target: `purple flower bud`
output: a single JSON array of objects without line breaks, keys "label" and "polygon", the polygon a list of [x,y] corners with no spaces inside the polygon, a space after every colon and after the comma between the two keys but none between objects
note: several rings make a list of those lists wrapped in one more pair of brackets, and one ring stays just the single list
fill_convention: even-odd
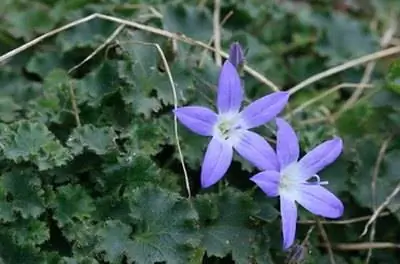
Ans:
[{"label": "purple flower bud", "polygon": [[241,67],[243,65],[244,61],[244,57],[243,50],[241,46],[238,42],[235,42],[231,45],[229,55],[229,60],[237,69]]}]

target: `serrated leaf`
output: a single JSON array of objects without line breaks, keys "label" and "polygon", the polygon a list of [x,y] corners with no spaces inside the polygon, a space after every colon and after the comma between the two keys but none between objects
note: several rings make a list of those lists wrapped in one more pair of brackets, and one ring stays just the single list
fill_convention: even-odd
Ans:
[{"label": "serrated leaf", "polygon": [[105,251],[107,256],[106,260],[112,263],[120,262],[123,256],[127,250],[127,245],[129,240],[129,236],[132,231],[131,227],[121,222],[117,221],[108,221],[105,223],[105,227],[100,230],[98,236],[100,237],[100,241],[98,246],[100,251]]},{"label": "serrated leaf", "polygon": [[48,129],[44,124],[26,121],[22,121],[15,124],[11,127],[12,131],[5,136],[0,143],[6,158],[12,160],[17,163],[24,161],[30,161],[36,164],[40,170],[44,170],[64,165],[71,157],[67,149],[63,147],[60,143]]},{"label": "serrated leaf", "polygon": [[[231,189],[227,189],[219,195],[206,195],[198,196],[195,202],[195,205],[199,213],[201,224],[202,241],[201,246],[205,248],[208,255],[212,256],[223,257],[231,253],[236,263],[249,263],[254,257],[253,247],[255,247],[256,237],[256,231],[249,227],[250,222],[250,218],[253,213],[254,209],[252,205],[250,197],[235,190]],[[218,215],[215,217],[216,211]]]},{"label": "serrated leaf", "polygon": [[82,187],[70,185],[66,185],[58,188],[56,193],[57,195],[51,205],[55,210],[54,218],[58,221],[60,226],[74,223],[75,220],[82,221],[91,217],[93,212],[95,209],[92,198],[88,195]]},{"label": "serrated leaf", "polygon": [[18,246],[14,243],[12,241],[9,237],[4,234],[0,233],[0,262],[2,261],[6,264],[18,264],[16,263],[33,264],[42,263],[43,259],[39,255],[36,249],[32,245],[26,246]]},{"label": "serrated leaf", "polygon": [[39,245],[47,241],[50,237],[50,233],[48,228],[45,222],[30,218],[28,219],[20,219],[14,222],[8,227],[8,231],[12,233],[13,241],[18,245]]},{"label": "serrated leaf", "polygon": [[104,174],[100,179],[100,177],[96,178],[100,188],[109,191],[124,191],[129,193],[133,190],[149,183],[157,183],[160,187],[172,190],[178,190],[179,188],[177,182],[178,176],[166,169],[159,169],[150,157],[138,154],[134,152],[122,157],[118,157],[117,163],[111,162],[109,164],[105,165],[103,170]]},{"label": "serrated leaf", "polygon": [[132,202],[130,215],[136,224],[137,229],[133,237],[133,241],[129,241],[127,256],[130,261],[136,261],[137,263],[152,264],[155,262],[163,262],[181,264],[187,263],[193,253],[194,248],[199,242],[199,235],[194,224],[198,217],[196,212],[190,203],[173,193],[168,192],[159,188],[151,187],[146,187],[133,191],[131,195]]},{"label": "serrated leaf", "polygon": [[338,12],[332,12],[330,16],[322,16],[318,19],[319,23],[317,25],[324,30],[326,37],[326,41],[317,46],[317,51],[329,58],[329,65],[336,65],[348,60],[351,58],[356,58],[379,49],[377,37],[371,34],[371,32],[366,33],[366,26],[359,21],[352,18],[344,13]]},{"label": "serrated leaf", "polygon": [[31,58],[26,67],[28,72],[35,73],[39,75],[39,76],[43,78],[48,74],[55,68],[59,68],[61,66],[62,60],[62,54],[57,50],[53,50],[55,51],[47,52],[39,52],[37,53]]},{"label": "serrated leaf", "polygon": [[98,128],[91,124],[90,124],[75,128],[67,141],[67,145],[71,148],[72,153],[76,155],[82,153],[85,147],[99,155],[103,155],[115,149],[116,146],[114,141],[116,137],[115,133],[111,127],[102,127]]},{"label": "serrated leaf", "polygon": [[43,197],[44,192],[41,188],[41,182],[36,173],[30,170],[13,170],[13,171],[2,174],[1,183],[5,192],[10,195],[11,199],[8,203],[12,206],[13,211],[20,213],[23,218],[36,217],[45,211]]},{"label": "serrated leaf", "polygon": [[79,104],[85,103],[92,107],[98,107],[101,103],[104,97],[112,94],[118,91],[119,87],[119,82],[117,70],[117,66],[116,62],[112,61],[106,61],[99,66],[89,74],[82,79],[76,82],[76,87],[75,92],[78,105]]},{"label": "serrated leaf", "polygon": [[[155,46],[147,46],[129,42],[132,38],[129,36],[120,37],[122,51],[127,60],[119,63],[119,76],[128,84],[123,90],[124,100],[128,103],[132,103],[133,108],[148,116],[152,109],[155,113],[161,105],[157,107],[157,103],[151,99],[156,98],[165,105],[172,105],[174,102],[174,98],[171,85],[167,73],[161,71],[158,67],[160,56]],[[192,88],[192,81],[190,77],[190,71],[183,60],[178,60],[169,65],[174,83],[178,99],[180,101],[185,98],[186,93],[188,89]],[[147,33],[142,33],[138,32],[134,34],[134,41],[140,41],[148,43],[157,43],[153,36]]]},{"label": "serrated leaf", "polygon": [[163,25],[164,29],[172,32],[185,34],[187,36],[206,42],[212,34],[213,30],[212,22],[212,18],[210,13],[208,9],[197,6],[190,6],[179,3],[177,4],[170,4],[163,6],[162,10],[163,18]]},{"label": "serrated leaf", "polygon": [[13,121],[19,116],[18,112],[21,108],[13,99],[12,97],[6,96],[1,96],[0,99],[0,120],[4,122],[9,122]]},{"label": "serrated leaf", "polygon": [[389,72],[386,78],[387,78],[387,85],[390,90],[398,94],[400,94],[400,61],[396,61],[391,64]]},{"label": "serrated leaf", "polygon": [[[69,30],[65,31],[58,35],[56,41],[61,47],[63,52],[69,51],[74,48],[91,47],[95,48],[103,43],[108,36],[116,29],[114,24],[102,19],[95,19],[82,24],[78,27],[74,27]],[[80,13],[74,13],[75,19],[80,19],[85,15]],[[69,19],[74,20],[71,16]]]}]

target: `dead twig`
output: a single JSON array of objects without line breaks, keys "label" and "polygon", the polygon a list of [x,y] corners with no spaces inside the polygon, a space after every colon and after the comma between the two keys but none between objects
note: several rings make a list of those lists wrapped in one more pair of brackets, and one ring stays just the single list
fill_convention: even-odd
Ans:
[{"label": "dead twig", "polygon": [[95,55],[103,49],[116,38],[125,27],[125,25],[121,24],[123,25],[118,26],[118,28],[107,38],[105,42],[104,42],[99,46],[88,56],[81,62],[68,70],[69,75],[71,73],[80,67],[95,56]]},{"label": "dead twig", "polygon": [[389,205],[392,200],[400,191],[400,182],[399,182],[392,192],[385,200],[377,209],[366,224],[362,233],[360,237],[364,236],[368,231],[369,226],[375,221],[377,217],[384,208],[388,205]]},{"label": "dead twig", "polygon": [[[372,248],[375,249],[400,249],[400,244],[396,244],[388,242],[372,242],[374,243],[368,242],[364,242],[366,243],[341,243],[333,244],[331,245],[333,249],[337,250],[346,251],[353,251],[368,250]],[[322,244],[319,246],[326,248],[327,246],[326,244]]]},{"label": "dead twig", "polygon": [[[366,66],[364,73],[358,87],[348,100],[343,105],[340,110],[334,117],[335,121],[341,115],[345,112],[352,107],[362,94],[364,90],[364,85],[370,82],[371,77],[376,65],[376,61],[370,61]],[[394,18],[393,15],[388,29],[385,32],[382,37],[380,41],[380,46],[382,49],[387,47],[390,43],[390,40],[394,37],[392,36],[396,33],[397,27],[397,22]]]},{"label": "dead twig", "polygon": [[338,73],[350,68],[367,63],[367,62],[376,60],[396,54],[400,52],[400,46],[395,46],[397,47],[392,47],[384,50],[369,54],[356,59],[351,60],[340,65],[334,67],[323,72],[314,75],[301,82],[293,87],[289,89],[290,94],[293,94],[299,91],[305,87],[320,80]]},{"label": "dead twig", "polygon": [[[96,19],[100,19],[114,22],[120,24],[122,24],[158,35],[177,40],[192,45],[198,46],[216,53],[217,51],[212,47],[203,42],[192,39],[182,34],[173,33],[165,30],[146,25],[132,21],[122,19],[112,16],[105,15],[100,13],[96,13],[74,21],[63,26],[55,29],[44,34],[28,42],[23,45],[4,54],[0,58],[0,63],[16,55],[48,38],[68,29],[90,21]],[[275,91],[278,91],[279,89],[274,83],[247,65],[245,65],[244,70],[259,81],[265,84]],[[222,57],[227,58],[228,54],[222,51],[219,53]]]},{"label": "dead twig", "polygon": [[336,264],[334,257],[334,255],[332,249],[331,242],[330,244],[329,238],[319,218],[320,217],[316,217],[316,220],[317,226],[323,239],[326,246],[327,252],[328,250],[329,259],[331,264]]},{"label": "dead twig", "polygon": [[[368,216],[359,217],[345,220],[332,220],[334,221],[321,220],[320,222],[325,225],[327,224],[330,225],[343,225],[350,224],[367,221],[367,220],[371,218],[372,214]],[[314,220],[303,220],[296,223],[301,224],[305,224],[312,225],[316,224],[316,221]],[[391,214],[390,212],[384,212],[380,214],[376,217],[383,217],[387,216]]]},{"label": "dead twig", "polygon": [[[383,142],[380,148],[376,162],[374,168],[371,183],[372,204],[373,209],[375,212],[377,204],[376,197],[376,181],[380,171],[382,161],[392,137],[389,137]],[[374,220],[370,234],[369,241],[372,243],[375,237],[376,227],[376,223]],[[372,248],[368,250],[368,251],[366,259],[366,264],[368,264],[372,255]]]},{"label": "dead twig", "polygon": [[[288,118],[293,115],[304,110],[306,108],[331,94],[343,88],[356,88],[360,86],[360,84],[352,83],[343,83],[328,89],[322,93],[303,103],[302,104],[291,111],[284,118]],[[363,84],[362,86],[366,88],[371,88],[374,86],[370,84]]]},{"label": "dead twig", "polygon": [[217,66],[221,66],[222,64],[222,59],[220,55],[221,49],[221,41],[220,22],[220,0],[214,0],[214,6],[213,19],[214,43],[214,47],[216,51],[215,55],[215,59]]}]

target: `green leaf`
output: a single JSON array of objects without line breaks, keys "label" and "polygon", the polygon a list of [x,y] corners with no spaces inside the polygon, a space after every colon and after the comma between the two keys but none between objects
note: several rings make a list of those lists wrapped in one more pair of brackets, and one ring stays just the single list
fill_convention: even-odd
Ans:
[{"label": "green leaf", "polygon": [[62,60],[62,54],[57,50],[55,50],[51,52],[39,52],[34,55],[28,63],[26,67],[28,72],[34,73],[38,74],[42,78],[49,74],[54,68],[58,68],[61,66]]},{"label": "green leaf", "polygon": [[90,197],[82,187],[70,185],[66,185],[58,188],[56,192],[56,196],[51,205],[55,210],[54,218],[58,221],[59,225],[62,226],[69,224],[73,224],[76,220],[80,221],[84,221],[90,218],[95,209],[92,198]]},{"label": "green leaf", "polygon": [[44,124],[26,121],[21,121],[11,126],[12,131],[6,134],[3,139],[0,146],[3,150],[5,157],[17,163],[24,161],[30,161],[36,164],[40,170],[45,170],[64,165],[71,157],[67,149],[63,147],[60,143],[48,129]]},{"label": "green leaf", "polygon": [[1,96],[0,99],[0,120],[4,122],[10,122],[15,120],[19,115],[18,110],[21,110],[21,107],[14,101],[12,97],[6,96]]},{"label": "green leaf", "polygon": [[13,211],[20,213],[23,218],[37,217],[45,211],[43,197],[44,192],[41,188],[41,182],[36,173],[31,170],[14,170],[3,174],[1,178],[2,189],[10,196],[10,201],[6,202],[11,205]]},{"label": "green leaf", "polygon": [[0,233],[0,263],[9,264],[7,263],[14,264],[21,263],[28,264],[32,264],[43,263],[42,260],[43,260],[39,255],[36,249],[32,246],[18,246],[14,243],[12,241],[9,236],[4,234]]},{"label": "green leaf", "polygon": [[162,262],[182,264],[187,263],[193,253],[195,253],[194,248],[199,242],[199,235],[194,224],[198,217],[196,212],[190,202],[186,201],[175,194],[168,192],[159,188],[151,187],[145,187],[133,191],[131,195],[132,202],[130,215],[136,225],[136,231],[133,236],[133,241],[129,242],[127,256],[130,261],[136,261],[137,263],[150,264],[157,262]]},{"label": "green leaf", "polygon": [[119,87],[119,80],[117,72],[117,66],[116,62],[112,61],[106,61],[78,82],[76,83],[76,87],[75,91],[76,97],[78,104],[86,103],[92,107],[98,107],[101,103],[104,97],[112,94],[118,91]]},{"label": "green leaf", "polygon": [[358,21],[343,13],[339,12],[332,12],[330,16],[322,16],[318,19],[319,23],[316,25],[324,30],[326,37],[323,42],[318,45],[316,50],[323,55],[328,56],[329,60],[328,65],[333,66],[345,62],[352,58],[356,58],[375,51],[379,49],[378,41],[377,37],[370,32],[367,32],[366,27],[362,22]]},{"label": "green leaf", "polygon": [[392,91],[398,94],[400,94],[400,61],[396,61],[391,64],[389,72],[387,75],[386,80],[387,78],[387,87]]},{"label": "green leaf", "polygon": [[112,220],[106,222],[104,227],[100,230],[98,234],[100,241],[98,246],[98,250],[106,252],[106,260],[112,263],[120,263],[124,255],[127,251],[127,247],[129,240],[130,233],[132,232],[132,228],[130,226],[118,221]]},{"label": "green leaf", "polygon": [[19,245],[39,245],[47,241],[50,237],[50,233],[48,228],[45,222],[30,218],[28,219],[20,219],[7,227],[9,232],[11,232],[14,242]]},{"label": "green leaf", "polygon": [[116,135],[111,127],[102,127],[98,128],[91,124],[90,124],[75,128],[68,139],[67,144],[71,149],[72,153],[75,155],[82,153],[85,147],[99,155],[103,155],[113,150],[115,150],[116,146],[115,141]]},{"label": "green leaf", "polygon": [[236,263],[249,263],[255,256],[253,249],[256,248],[256,230],[250,228],[250,220],[251,216],[254,212],[252,201],[250,197],[233,189],[229,188],[219,195],[206,195],[198,196],[195,201],[195,206],[199,213],[202,238],[201,246],[204,247],[208,255],[212,256],[223,257],[231,253]]},{"label": "green leaf", "polygon": [[[127,86],[123,88],[123,95],[126,103],[131,103],[133,107],[138,113],[143,113],[146,117],[152,112],[158,111],[161,106],[156,103],[152,98],[156,98],[165,105],[172,105],[174,101],[171,84],[166,72],[162,72],[159,68],[161,56],[155,46],[149,45],[141,45],[137,43],[132,43],[129,41],[139,41],[147,43],[157,43],[158,39],[150,34],[146,33],[136,32],[133,39],[129,36],[120,36],[122,50],[126,60],[119,63],[119,76],[126,82]],[[189,90],[193,88],[191,77],[191,68],[186,65],[186,61],[181,58],[173,63],[169,64],[178,99],[179,101],[184,100]]]},{"label": "green leaf", "polygon": [[203,7],[195,6],[188,6],[181,3],[177,4],[168,4],[162,7],[163,21],[163,26],[165,30],[177,33],[181,33],[185,35],[196,39],[202,41],[207,42],[212,34],[213,34],[212,17],[208,9]]}]

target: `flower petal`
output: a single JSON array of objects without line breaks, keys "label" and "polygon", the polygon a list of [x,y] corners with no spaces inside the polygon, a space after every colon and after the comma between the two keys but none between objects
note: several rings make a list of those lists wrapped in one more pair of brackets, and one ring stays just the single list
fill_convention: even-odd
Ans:
[{"label": "flower petal", "polygon": [[217,120],[217,114],[209,109],[204,107],[192,106],[183,107],[177,108],[174,112],[180,122],[188,128],[194,132],[200,135],[207,136],[211,136],[213,133],[213,127]]},{"label": "flower petal", "polygon": [[276,118],[277,130],[277,142],[276,147],[278,160],[280,164],[280,169],[282,170],[290,164],[297,161],[299,157],[299,151],[300,153],[298,139],[296,134],[292,127],[284,120],[280,118]]},{"label": "flower petal", "polygon": [[241,113],[244,120],[244,128],[248,128],[247,129],[259,126],[269,121],[278,115],[284,108],[288,101],[289,97],[289,93],[285,92],[275,92],[265,96],[255,101],[246,107]]},{"label": "flower petal", "polygon": [[202,166],[201,175],[201,184],[202,188],[207,188],[214,184],[222,178],[228,169],[232,161],[233,151],[232,147],[225,141],[219,139],[213,136],[207,148],[203,162]]},{"label": "flower petal", "polygon": [[316,174],[324,168],[336,160],[342,151],[343,145],[342,140],[337,137],[336,138],[324,142],[316,147],[308,153],[299,161],[299,165],[301,169],[302,178],[307,179]]},{"label": "flower petal", "polygon": [[288,249],[293,243],[295,238],[296,230],[297,214],[297,210],[295,202],[291,199],[289,199],[284,196],[280,196],[280,207],[282,222],[283,244],[284,249]]},{"label": "flower petal", "polygon": [[319,185],[310,185],[302,184],[299,190],[299,194],[297,198],[298,203],[314,214],[330,218],[336,218],[341,217],[343,213],[344,207],[341,201],[333,194],[325,188]]},{"label": "flower petal", "polygon": [[233,145],[236,151],[244,158],[261,170],[278,170],[279,168],[277,158],[275,153],[273,149],[265,139],[259,135],[251,131],[245,130],[241,130],[237,140]]},{"label": "flower petal", "polygon": [[229,57],[229,61],[236,67],[243,63],[244,59],[244,57],[243,50],[241,46],[238,42],[234,42],[230,47]]},{"label": "flower petal", "polygon": [[243,91],[240,78],[236,69],[229,60],[226,60],[222,67],[219,77],[218,88],[217,101],[217,105],[219,113],[234,112],[238,112],[242,102],[243,98]]},{"label": "flower petal", "polygon": [[274,197],[279,195],[279,190],[278,190],[280,178],[280,176],[279,172],[275,171],[264,171],[257,174],[250,178],[250,180],[254,182],[257,186],[261,188],[264,193],[271,197]]}]

